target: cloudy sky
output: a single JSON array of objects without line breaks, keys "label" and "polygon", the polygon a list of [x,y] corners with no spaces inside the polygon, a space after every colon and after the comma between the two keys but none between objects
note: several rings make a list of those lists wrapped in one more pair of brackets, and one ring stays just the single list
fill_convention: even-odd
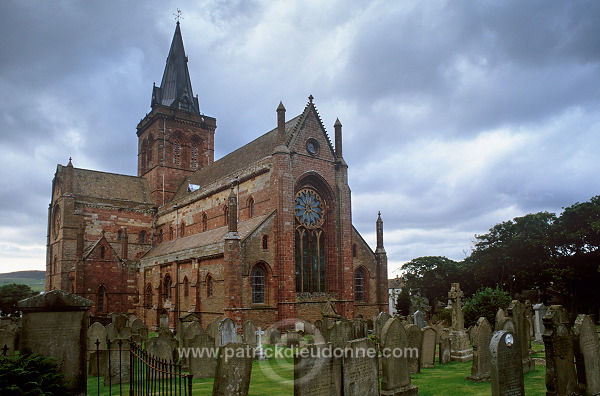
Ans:
[{"label": "cloudy sky", "polygon": [[269,1],[89,1],[3,0],[0,9],[0,272],[45,268],[46,223],[52,180],[57,164],[66,165],[72,156],[74,167],[136,175],[136,125],[150,109],[152,82],[160,82],[174,29],[176,8],[182,9],[181,27],[193,86],[203,113],[217,118],[216,159],[276,127],[276,107],[281,99],[290,118],[300,113],[311,94],[331,136],[336,116],[344,126],[344,157],[349,166],[354,225],[374,248],[376,212],[382,211],[391,277],[403,263],[419,256],[439,255],[460,261],[470,251],[474,237],[502,221],[537,211],[561,212],[562,208],[600,194],[600,22],[600,2],[592,1],[348,1],[337,0]]}]

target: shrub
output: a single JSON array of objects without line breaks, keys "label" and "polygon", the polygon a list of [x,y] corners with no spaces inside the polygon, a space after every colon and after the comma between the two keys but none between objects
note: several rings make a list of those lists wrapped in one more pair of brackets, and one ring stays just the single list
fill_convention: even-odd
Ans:
[{"label": "shrub", "polygon": [[65,395],[69,392],[66,386],[61,382],[63,375],[57,373],[57,366],[54,360],[37,354],[23,354],[14,356],[0,358],[0,394],[4,396],[23,395]]},{"label": "shrub", "polygon": [[489,321],[492,327],[494,326],[495,319],[497,311],[501,308],[505,310],[507,309],[511,301],[510,295],[506,292],[498,288],[494,289],[487,287],[479,290],[469,298],[465,299],[463,310],[464,318],[466,327],[475,325],[478,319],[483,316]]}]

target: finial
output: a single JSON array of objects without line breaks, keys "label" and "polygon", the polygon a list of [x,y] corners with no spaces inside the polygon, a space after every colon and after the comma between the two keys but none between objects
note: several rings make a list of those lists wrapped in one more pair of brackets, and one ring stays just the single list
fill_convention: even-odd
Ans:
[{"label": "finial", "polygon": [[174,14],[176,21],[177,19],[177,24],[179,24],[180,19],[185,19],[181,16],[181,12],[182,13],[180,9],[177,9],[177,13],[173,13],[173,16]]},{"label": "finial", "polygon": [[309,99],[309,103],[311,103],[312,105],[314,97],[313,98],[312,94],[307,98]]}]

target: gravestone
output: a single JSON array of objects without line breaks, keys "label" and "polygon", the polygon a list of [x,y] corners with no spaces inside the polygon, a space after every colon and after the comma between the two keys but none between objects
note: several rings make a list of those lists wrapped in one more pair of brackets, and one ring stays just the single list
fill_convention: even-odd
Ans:
[{"label": "gravestone", "polygon": [[[202,332],[194,335],[193,337],[186,340],[189,346],[191,352],[188,356],[188,362],[190,373],[195,378],[210,378],[215,376],[216,364],[217,363],[215,341],[209,334]],[[197,354],[193,352],[197,350]]]},{"label": "gravestone", "polygon": [[206,333],[208,334],[215,339],[215,344],[217,347],[221,345],[220,342],[219,326],[222,319],[224,318],[220,317],[216,317],[206,328]]},{"label": "gravestone", "polygon": [[159,328],[168,330],[170,328],[169,317],[167,314],[161,314],[159,318]]},{"label": "gravestone", "polygon": [[504,321],[506,317],[506,313],[504,309],[500,308],[497,312],[495,318],[495,324],[494,329],[495,331],[499,331],[504,329]]},{"label": "gravestone", "polygon": [[451,344],[451,360],[464,362],[472,360],[472,350],[469,346],[469,339],[467,334],[464,329],[464,318],[462,310],[462,298],[464,294],[460,288],[460,283],[452,283],[451,289],[448,294],[448,296],[452,313],[452,325],[450,334]]},{"label": "gravestone", "polygon": [[333,327],[334,323],[342,317],[337,313],[334,305],[332,301],[328,301],[323,304],[321,312],[322,318],[322,325],[320,329],[323,335],[327,340],[329,337],[329,333]]},{"label": "gravestone", "polygon": [[434,367],[435,362],[436,336],[436,331],[431,327],[426,327],[421,331],[423,332],[421,348],[421,367],[426,368],[430,368]]},{"label": "gravestone", "polygon": [[349,321],[345,320],[335,322],[333,327],[330,332],[328,341],[331,343],[333,348],[344,348],[348,341],[351,341],[353,333],[352,326]]},{"label": "gravestone", "polygon": [[447,333],[443,333],[440,337],[439,346],[439,363],[443,365],[451,362],[451,341]]},{"label": "gravestone", "polygon": [[590,317],[586,315],[580,314],[576,319],[573,327],[574,341],[574,350],[580,393],[586,395],[596,395],[600,394],[600,356],[598,336],[594,323]]},{"label": "gravestone", "polygon": [[346,344],[342,365],[343,393],[344,396],[379,396],[379,390],[378,368],[377,355],[377,348],[370,339],[364,338],[365,339],[353,340]]},{"label": "gravestone", "polygon": [[116,327],[114,323],[109,323],[109,324],[105,326],[105,327],[107,334],[107,340],[110,340],[111,342],[118,338],[118,332]]},{"label": "gravestone", "polygon": [[288,348],[292,348],[292,347],[296,348],[300,347],[300,343],[302,339],[302,335],[294,331],[295,332],[288,332],[287,334],[286,341],[286,345]]},{"label": "gravestone", "polygon": [[365,321],[361,318],[356,318],[351,321],[352,327],[352,339],[356,339],[363,338],[367,337],[367,325]]},{"label": "gravestone", "polygon": [[258,360],[266,360],[266,356],[263,347],[263,340],[262,338],[265,333],[261,328],[262,327],[258,327],[258,328],[255,334],[256,334],[257,340],[257,346],[255,352],[255,358]]},{"label": "gravestone", "polygon": [[412,353],[411,356],[406,356],[409,374],[415,374],[420,372],[420,359],[421,353],[422,335],[422,331],[415,325],[411,324],[406,326],[405,327],[407,339],[407,346],[410,351],[414,351],[417,353]]},{"label": "gravestone", "polygon": [[177,342],[173,339],[169,337],[166,333],[161,333],[159,336],[150,338],[146,342],[145,346],[147,353],[151,355],[157,359],[165,360],[170,363],[174,362],[174,357],[175,351],[177,347]]},{"label": "gravestone", "polygon": [[243,325],[243,339],[244,343],[248,344],[251,348],[256,348],[257,346],[257,330],[255,325],[254,322],[250,321],[251,320],[246,320]]},{"label": "gravestone", "polygon": [[577,394],[578,388],[574,362],[573,342],[571,334],[569,317],[567,312],[561,305],[551,305],[543,319],[545,330],[543,336],[546,359],[546,381],[547,395],[552,396]]},{"label": "gravestone", "polygon": [[485,317],[480,317],[477,324],[474,336],[473,347],[473,361],[471,369],[471,376],[467,377],[468,380],[476,381],[477,382],[490,380],[491,366],[490,350],[489,348],[492,336],[492,328],[488,321]]},{"label": "gravestone", "polygon": [[219,356],[218,356],[213,388],[213,395],[226,395],[237,396],[248,395],[252,367],[253,357],[248,352],[247,345],[240,343],[230,342],[219,348]]},{"label": "gravestone", "polygon": [[[185,322],[181,324],[182,333],[179,336],[179,347],[185,349],[189,348],[193,348],[191,340],[196,336],[204,333],[202,326],[196,321],[189,322]],[[189,361],[186,355],[181,356],[181,362],[184,367],[189,367]]]},{"label": "gravestone", "polygon": [[226,343],[236,343],[237,339],[236,326],[232,319],[228,318],[222,319],[219,325],[220,343],[223,346],[228,344]]},{"label": "gravestone", "polygon": [[374,333],[375,337],[380,338],[381,336],[381,332],[388,319],[392,318],[391,317],[387,312],[379,312],[373,319]]},{"label": "gravestone", "polygon": [[320,330],[317,328],[316,327],[314,331],[313,342],[315,344],[322,344],[326,342],[325,338],[322,336]]},{"label": "gravestone", "polygon": [[491,380],[492,396],[518,396],[525,395],[524,390],[524,382],[519,341],[514,333],[503,330],[494,333],[489,347],[491,360]]},{"label": "gravestone", "polygon": [[413,324],[414,324],[420,329],[424,328],[425,326],[425,316],[423,312],[419,310],[418,310],[414,312],[413,317]]},{"label": "gravestone", "polygon": [[331,354],[325,352],[332,345],[324,344],[308,345],[305,353],[299,353],[295,355],[294,362],[294,396],[329,396],[341,393],[335,387],[333,364],[333,359]]},{"label": "gravestone", "polygon": [[471,326],[466,330],[469,340],[472,346],[475,338],[476,326]]},{"label": "gravestone", "polygon": [[302,332],[303,335],[305,332],[305,323],[302,321],[298,321],[294,323],[294,331],[298,333]]},{"label": "gravestone", "polygon": [[17,306],[23,312],[21,336],[21,346],[30,348],[32,352],[56,359],[59,373],[64,374],[63,381],[74,395],[87,392],[86,357],[87,335],[86,313],[94,302],[60,290],[53,290],[18,302]]},{"label": "gravestone", "polygon": [[503,319],[501,330],[509,331],[516,334],[516,329],[513,321],[512,318],[508,317],[507,317]]},{"label": "gravestone", "polygon": [[110,313],[111,321],[115,326],[117,331],[118,334],[122,328],[127,326],[128,319],[127,315],[119,313]]},{"label": "gravestone", "polygon": [[519,339],[519,343],[521,350],[523,368],[523,372],[526,373],[535,369],[535,363],[529,353],[529,344],[530,336],[528,325],[525,316],[525,306],[517,300],[513,300],[509,306],[507,311],[514,324],[516,335]]},{"label": "gravestone", "polygon": [[100,340],[100,344],[98,345],[98,349],[104,349],[107,339],[107,332],[106,328],[102,324],[98,322],[94,322],[87,330],[87,346],[88,356],[93,352],[97,351],[96,340]]},{"label": "gravestone", "polygon": [[544,332],[543,318],[547,311],[547,307],[542,303],[533,305],[534,315],[533,321],[534,325],[534,342],[538,344],[542,344],[543,340],[542,336]]},{"label": "gravestone", "polygon": [[272,328],[269,333],[269,343],[271,346],[275,346],[279,344],[281,341],[281,333],[278,329],[274,328]]},{"label": "gravestone", "polygon": [[[382,370],[381,393],[383,395],[405,396],[410,395],[418,395],[418,388],[411,384],[411,380],[409,372],[407,350],[408,352],[408,340],[405,328],[398,318],[391,318],[384,326],[382,330],[381,342],[382,350]],[[415,326],[416,332],[420,330]]]},{"label": "gravestone", "polygon": [[128,339],[131,337],[132,333],[131,328],[126,326],[124,327],[122,327],[119,332],[119,338],[124,339]]},{"label": "gravestone", "polygon": [[524,315],[528,330],[528,348],[531,349],[531,339],[534,335],[533,322],[533,310],[532,305],[530,300],[526,300],[524,304]]},{"label": "gravestone", "polygon": [[128,340],[120,339],[120,338],[110,343],[110,348],[107,352],[106,363],[104,377],[104,385],[124,383],[130,382],[130,361],[129,344]]}]

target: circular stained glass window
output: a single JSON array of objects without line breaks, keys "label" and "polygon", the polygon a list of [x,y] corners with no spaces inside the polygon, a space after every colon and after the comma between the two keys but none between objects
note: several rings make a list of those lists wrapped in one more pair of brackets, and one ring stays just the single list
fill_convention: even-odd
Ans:
[{"label": "circular stained glass window", "polygon": [[303,189],[296,194],[295,209],[295,213],[296,217],[300,223],[308,228],[314,228],[320,226],[324,220],[322,201],[318,194],[312,190],[308,189]]}]

